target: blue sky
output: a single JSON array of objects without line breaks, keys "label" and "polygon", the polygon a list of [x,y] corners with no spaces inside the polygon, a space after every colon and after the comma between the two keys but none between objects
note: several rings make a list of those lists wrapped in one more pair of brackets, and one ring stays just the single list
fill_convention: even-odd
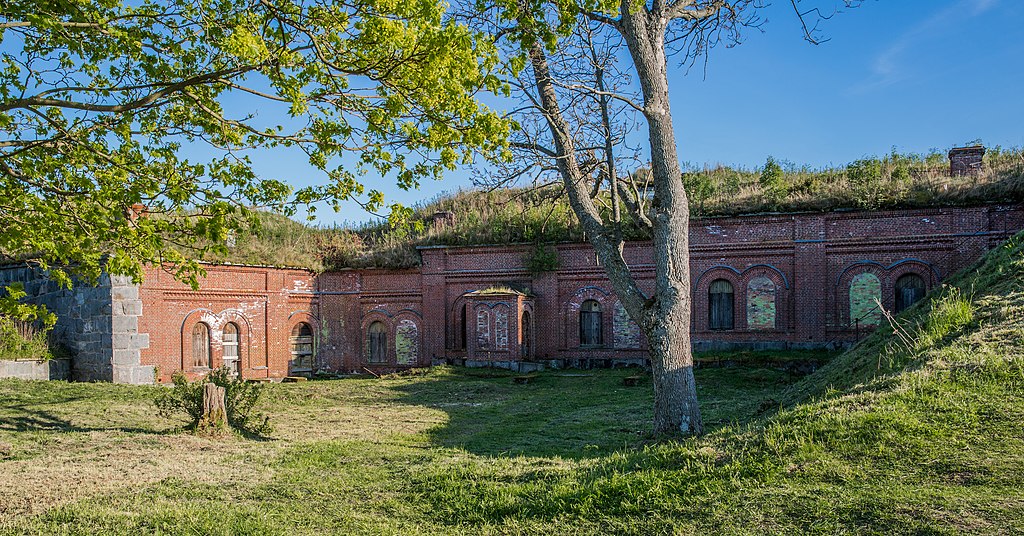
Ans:
[{"label": "blue sky", "polygon": [[[989,146],[1024,146],[1024,2],[1017,0],[867,0],[862,6],[837,15],[820,27],[829,41],[817,46],[805,42],[788,0],[777,0],[762,13],[767,20],[762,32],[749,31],[740,46],[713,50],[705,70],[670,67],[672,105],[682,161],[698,166],[724,164],[753,168],[763,164],[767,156],[815,167],[843,164],[862,157],[887,153],[894,147],[901,152],[925,152],[979,139]],[[379,180],[376,184],[394,201],[409,205],[469,185],[469,173],[460,169],[439,182],[424,183],[419,191],[404,192]],[[300,156],[276,155],[256,159],[259,170],[303,184],[317,177],[300,172],[306,165]],[[371,217],[351,204],[339,213],[318,211],[318,224],[366,220]]]}]

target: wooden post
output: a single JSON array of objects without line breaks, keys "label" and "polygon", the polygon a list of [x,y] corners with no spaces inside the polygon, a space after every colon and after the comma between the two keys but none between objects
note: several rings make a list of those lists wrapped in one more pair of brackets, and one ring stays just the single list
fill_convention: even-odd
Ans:
[{"label": "wooden post", "polygon": [[199,425],[199,429],[204,430],[219,430],[227,428],[227,419],[225,405],[225,388],[216,385],[212,383],[205,383],[203,393],[203,415]]}]

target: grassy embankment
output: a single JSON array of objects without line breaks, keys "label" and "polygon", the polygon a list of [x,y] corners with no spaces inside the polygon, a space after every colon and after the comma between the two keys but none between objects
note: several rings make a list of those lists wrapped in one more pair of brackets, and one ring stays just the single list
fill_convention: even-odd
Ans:
[{"label": "grassy embankment", "polygon": [[646,437],[651,399],[648,383],[640,388],[621,387],[626,371],[543,373],[535,384],[513,385],[507,377],[481,377],[479,371],[437,369],[415,376],[271,386],[266,404],[279,428],[269,441],[213,440],[175,432],[175,425],[155,418],[149,401],[158,388],[87,384],[0,382],[0,532],[141,533],[551,534],[784,533],[1020,533],[1024,529],[1024,238],[1019,236],[898,318],[905,339],[885,327],[809,376],[797,378],[766,368],[697,370],[708,435],[677,442],[655,442]]},{"label": "grassy embankment", "polygon": [[[313,228],[281,217],[265,216],[262,235],[239,236],[228,254],[208,256],[210,261],[307,267],[317,271],[347,267],[412,267],[420,262],[414,246],[444,244],[453,245],[578,242],[584,240],[579,224],[557,187],[540,190],[502,189],[491,191],[462,191],[435,199],[416,207],[412,221],[424,224],[419,228],[392,228],[381,222],[329,228]],[[765,181],[763,169],[740,169],[725,167],[688,171],[683,176],[691,201],[691,211],[695,217],[734,215],[746,213],[955,206],[1024,201],[1024,149],[989,149],[982,173],[976,177],[950,177],[945,153],[935,152],[925,155],[890,155],[856,161],[848,165],[817,169],[785,163],[779,168],[780,174]],[[627,218],[623,233],[630,240],[647,239],[646,231]],[[433,226],[428,219],[439,211],[451,211],[456,217],[453,225]]]}]

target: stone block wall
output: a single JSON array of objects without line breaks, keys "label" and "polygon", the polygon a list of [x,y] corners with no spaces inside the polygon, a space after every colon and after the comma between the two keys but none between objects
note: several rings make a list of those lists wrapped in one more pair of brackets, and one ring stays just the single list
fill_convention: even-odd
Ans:
[{"label": "stone block wall", "polygon": [[58,317],[54,330],[54,340],[68,348],[72,355],[71,378],[80,381],[111,381],[121,383],[150,383],[154,382],[153,367],[141,364],[141,350],[148,346],[148,335],[138,331],[138,321],[142,314],[142,301],[138,298],[139,287],[128,278],[103,276],[95,286],[79,281],[70,289],[62,289],[42,271],[32,266],[11,266],[0,269],[0,287],[15,281],[21,281],[28,295],[26,299],[30,302],[43,305]]},{"label": "stone block wall", "polygon": [[51,359],[49,360],[0,360],[0,378],[12,378],[28,380],[66,380],[70,378],[70,359]]}]

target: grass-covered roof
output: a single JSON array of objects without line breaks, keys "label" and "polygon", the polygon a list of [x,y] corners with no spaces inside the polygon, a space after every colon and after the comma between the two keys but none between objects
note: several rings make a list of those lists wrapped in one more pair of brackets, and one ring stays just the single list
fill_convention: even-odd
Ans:
[{"label": "grass-covered roof", "polygon": [[[308,226],[279,216],[265,215],[260,235],[238,236],[227,254],[210,254],[205,261],[303,267],[318,271],[346,268],[408,268],[419,264],[418,246],[577,242],[585,240],[576,218],[558,187],[516,188],[489,190],[464,190],[414,206],[412,225],[393,227],[384,222],[325,228]],[[978,176],[950,176],[947,155],[938,151],[925,155],[892,154],[881,158],[866,158],[841,167],[817,169],[774,161],[761,169],[748,170],[722,166],[685,172],[682,178],[690,195],[692,216],[696,218],[770,212],[829,211],[843,209],[911,208],[972,205],[1024,201],[1024,150],[994,148],[986,152],[983,169]],[[646,230],[629,219],[624,222],[624,236],[634,241],[648,238]],[[445,213],[436,223],[437,213]]]}]

